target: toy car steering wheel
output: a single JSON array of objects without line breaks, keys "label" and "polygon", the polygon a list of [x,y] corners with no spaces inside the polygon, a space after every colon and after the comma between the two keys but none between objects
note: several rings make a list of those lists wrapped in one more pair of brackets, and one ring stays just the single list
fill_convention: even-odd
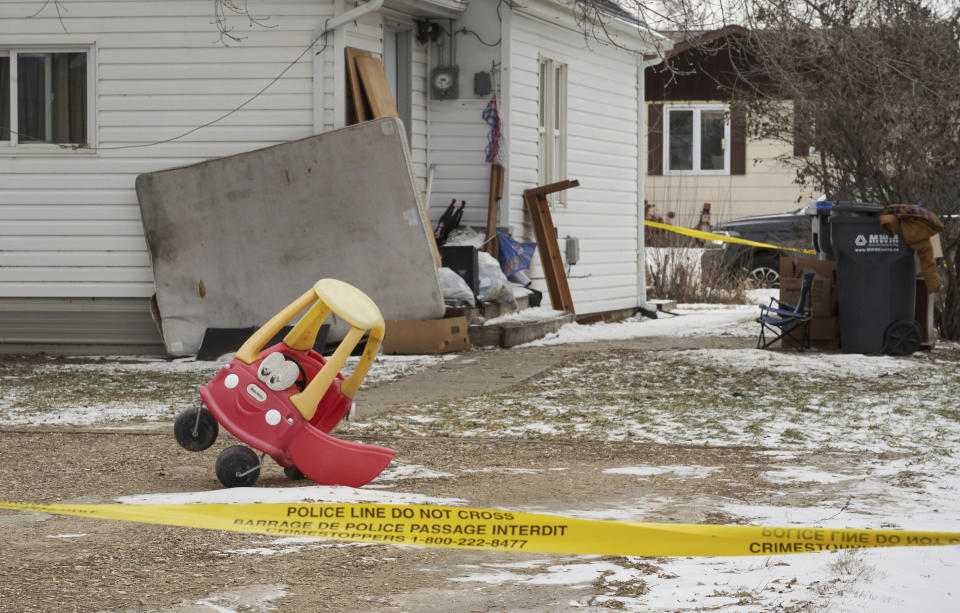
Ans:
[{"label": "toy car steering wheel", "polygon": [[307,377],[304,369],[297,359],[290,355],[286,354],[282,354],[285,359],[291,361],[298,369],[299,373],[299,377],[295,380],[294,384],[301,392],[305,389],[307,382]]}]

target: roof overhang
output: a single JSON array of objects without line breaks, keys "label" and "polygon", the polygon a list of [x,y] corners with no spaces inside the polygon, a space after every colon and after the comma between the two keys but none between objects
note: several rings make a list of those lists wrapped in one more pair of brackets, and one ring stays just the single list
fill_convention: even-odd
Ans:
[{"label": "roof overhang", "polygon": [[667,55],[667,57],[671,57],[690,49],[706,45],[718,39],[735,36],[745,37],[749,35],[749,31],[744,27],[737,25],[729,25],[718,29],[709,31],[694,33],[671,33],[667,35],[676,42],[673,47]]},{"label": "roof overhang", "polygon": [[385,0],[384,7],[395,11],[421,18],[434,19],[456,19],[462,16],[470,0]]},{"label": "roof overhang", "polygon": [[[576,3],[572,0],[513,0],[513,9],[516,13],[527,15],[558,26],[583,31],[583,28],[593,29],[598,40],[615,44],[645,56],[663,56],[673,45],[672,39],[661,34],[638,20],[630,20],[621,5],[611,0],[606,0],[610,5],[610,12],[603,11],[602,1],[600,7],[603,14],[602,23],[577,24],[578,17],[575,11]],[[604,36],[614,40],[604,41]]]}]

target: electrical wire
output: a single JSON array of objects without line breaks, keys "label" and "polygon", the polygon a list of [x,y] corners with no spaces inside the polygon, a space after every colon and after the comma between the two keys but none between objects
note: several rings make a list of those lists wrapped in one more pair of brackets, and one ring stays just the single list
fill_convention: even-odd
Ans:
[{"label": "electrical wire", "polygon": [[[463,27],[454,33],[456,34],[460,34],[464,33],[473,35],[482,45],[489,47],[496,47],[500,45],[502,41],[502,33],[496,42],[491,43],[484,41],[480,35],[476,31]],[[496,11],[498,19],[498,22],[502,24],[501,6],[505,2],[512,11],[514,7],[512,1],[513,0],[499,0],[497,4]]]},{"label": "electrical wire", "polygon": [[468,29],[464,27],[454,33],[459,34],[464,33],[471,34],[483,45],[489,47],[496,47],[500,45],[503,37],[498,38],[496,42],[490,43],[484,41],[478,33],[472,30]]}]

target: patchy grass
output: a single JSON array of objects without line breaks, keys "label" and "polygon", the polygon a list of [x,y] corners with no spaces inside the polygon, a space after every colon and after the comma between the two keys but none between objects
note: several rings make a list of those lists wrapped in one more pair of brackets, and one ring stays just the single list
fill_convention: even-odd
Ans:
[{"label": "patchy grass", "polygon": [[0,412],[4,423],[16,425],[94,423],[105,421],[154,421],[172,418],[181,410],[200,403],[198,389],[212,377],[219,365],[211,362],[190,362],[142,359],[111,361],[92,358],[75,358],[35,356],[17,356],[0,359]]},{"label": "patchy grass", "polygon": [[[471,436],[541,438],[591,438],[684,444],[797,446],[805,448],[832,447],[951,454],[960,440],[956,425],[959,417],[952,400],[960,395],[960,374],[953,363],[915,358],[906,359],[897,373],[822,369],[799,373],[767,368],[747,368],[706,360],[700,352],[613,351],[589,354],[502,393],[405,409],[351,424],[349,428],[424,436]],[[887,359],[859,356],[857,360]]]},{"label": "patchy grass", "polygon": [[[960,396],[960,370],[939,351],[928,357],[900,359],[848,356],[822,367],[829,360],[752,350],[666,351],[621,350],[589,353],[500,393],[409,408],[342,425],[340,431],[425,436],[466,436],[547,439],[593,439],[677,444],[779,446],[813,449],[826,447],[921,454],[951,462],[960,441],[960,413],[953,400]],[[218,363],[140,359],[53,358],[38,356],[0,358],[0,422],[8,425],[69,424],[170,420],[181,410],[199,403],[197,390],[215,374]],[[389,360],[380,361],[366,384],[371,386],[412,373],[440,358]],[[792,362],[806,367],[790,370]]]},{"label": "patchy grass", "polygon": [[[0,425],[87,425],[113,423],[139,423],[174,419],[179,412],[200,404],[199,389],[214,376],[221,363],[183,359],[177,360],[144,357],[132,358],[53,357],[41,355],[17,356],[0,356]],[[367,389],[409,375],[441,360],[438,356],[389,357],[378,358],[378,363],[365,380],[361,389]],[[359,358],[350,358],[344,371],[349,374]]]}]

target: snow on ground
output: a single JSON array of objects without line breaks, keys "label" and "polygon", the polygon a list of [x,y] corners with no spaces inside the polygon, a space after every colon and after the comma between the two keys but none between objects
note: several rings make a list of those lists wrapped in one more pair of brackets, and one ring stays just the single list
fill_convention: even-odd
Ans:
[{"label": "snow on ground", "polygon": [[550,307],[537,307],[529,308],[495,317],[484,321],[483,325],[486,326],[510,324],[517,324],[534,321],[539,321],[556,318],[565,315],[567,312],[555,310]]},{"label": "snow on ground", "polygon": [[522,345],[528,347],[607,340],[620,340],[656,336],[685,336],[710,335],[726,333],[741,336],[756,336],[756,324],[752,333],[748,335],[742,324],[753,321],[757,315],[757,306],[736,305],[708,310],[694,310],[683,308],[677,308],[675,316],[662,314],[656,319],[637,317],[614,323],[600,323],[588,325],[573,323],[566,324],[557,331],[542,338]]},{"label": "snow on ground", "polygon": [[621,340],[657,336],[689,336],[722,334],[736,336],[756,336],[759,330],[755,321],[759,313],[757,305],[769,303],[769,298],[778,290],[757,290],[749,292],[750,305],[721,305],[681,304],[671,313],[658,313],[657,320],[638,316],[620,322],[585,325],[574,323],[564,325],[558,331],[524,345],[529,347],[608,340]]},{"label": "snow on ground", "polygon": [[[192,358],[170,359],[151,356],[67,357],[34,357],[0,371],[0,425],[17,426],[26,425],[85,426],[137,422],[165,422],[175,418],[178,413],[199,403],[198,389],[209,381],[220,367],[232,359],[232,354],[215,361],[198,361]],[[380,355],[360,390],[404,377],[456,356],[451,355],[439,356],[432,355],[410,356]],[[351,373],[360,357],[350,357],[343,370],[345,377]],[[36,390],[43,390],[41,398]]]},{"label": "snow on ground", "polygon": [[[940,343],[937,350],[907,357],[867,356],[815,351],[801,353],[738,349],[665,351],[633,361],[617,353],[548,373],[525,389],[445,406],[433,405],[411,409],[409,415],[431,415],[430,425],[412,425],[407,432],[480,436],[606,437],[610,439],[688,444],[768,446],[772,467],[764,476],[771,484],[800,485],[821,503],[814,507],[783,506],[784,500],[773,499],[770,506],[723,505],[718,510],[755,525],[809,525],[960,532],[960,413],[954,403],[960,392],[960,374],[946,352],[956,353],[956,343]],[[571,603],[583,607],[602,605],[606,599],[627,611],[717,609],[727,611],[805,610],[848,611],[956,610],[960,592],[953,584],[960,562],[960,547],[868,550],[760,558],[698,558],[657,560],[655,570],[578,557],[562,564],[551,558],[518,573],[501,564],[465,569],[461,583],[589,583],[609,585],[609,596]],[[585,326],[570,324],[535,345],[667,335],[721,334],[756,337],[756,306],[681,305],[678,317]],[[607,468],[606,473],[635,475],[640,479],[673,474],[676,479],[708,478],[715,467],[625,466]],[[637,521],[653,503],[638,499],[633,507],[602,510],[572,508],[561,514],[589,519]],[[799,453],[820,451],[846,453],[842,469],[797,465]],[[402,416],[374,418],[367,427],[404,428]],[[848,452],[865,452],[858,464]]]},{"label": "snow on ground", "polygon": [[606,469],[602,472],[605,474],[611,474],[634,475],[644,477],[669,473],[681,477],[703,477],[717,471],[717,467],[689,466],[645,466],[641,467],[623,467]]},{"label": "snow on ground", "polygon": [[148,494],[119,497],[115,499],[118,503],[129,504],[217,504],[240,503],[245,504],[302,502],[398,504],[426,504],[456,506],[463,506],[468,502],[462,499],[433,497],[409,493],[384,491],[379,489],[313,485],[313,486],[278,488],[234,488],[199,492]]},{"label": "snow on ground", "polygon": [[[812,352],[803,353],[712,349],[661,352],[657,359],[632,362],[615,354],[560,369],[511,397],[478,398],[447,406],[415,407],[396,416],[378,416],[349,428],[405,427],[410,433],[429,434],[447,427],[456,436],[580,436],[684,444],[766,446],[771,468],[763,475],[770,483],[803,487],[821,501],[817,506],[794,506],[775,499],[768,505],[723,504],[718,510],[755,525],[815,525],[828,527],[887,528],[960,532],[960,415],[954,401],[960,394],[960,374],[944,352],[957,353],[957,344],[941,343],[936,351],[903,358]],[[630,611],[722,610],[727,611],[957,611],[960,547],[953,547],[875,549],[764,557],[667,559],[547,556],[532,560],[461,567],[451,581],[466,585],[515,583],[596,586],[603,595],[569,603],[570,608],[605,606]],[[219,364],[143,358],[67,359],[43,361],[19,372],[0,374],[0,424],[80,424],[172,418],[171,409],[145,403],[115,403],[80,384],[89,380],[109,391],[110,378],[134,372],[149,373],[161,395],[169,395],[163,375],[209,379]],[[329,487],[253,488],[118,497],[126,504],[231,503],[311,501],[466,505],[469,500],[430,497],[401,491],[404,479],[451,476],[430,467],[396,464],[371,486],[359,489]],[[535,345],[666,335],[757,335],[756,306],[681,305],[676,316],[585,326],[570,324]],[[649,478],[710,479],[716,466],[610,466],[604,473]],[[570,508],[561,515],[634,522],[671,501],[638,500],[617,509]],[[383,357],[371,373],[382,381],[401,377],[440,360],[435,356]],[[61,386],[80,386],[75,395],[39,408],[31,403],[24,380],[47,382],[52,378]],[[303,539],[266,539],[234,554],[282,555],[306,546]],[[836,467],[797,465],[804,453],[863,455],[859,463],[847,461]],[[311,547],[367,546],[308,541]],[[489,467],[507,477],[524,469]],[[570,380],[581,382],[584,388],[570,394]],[[50,535],[54,538],[80,538],[84,535]]]}]

